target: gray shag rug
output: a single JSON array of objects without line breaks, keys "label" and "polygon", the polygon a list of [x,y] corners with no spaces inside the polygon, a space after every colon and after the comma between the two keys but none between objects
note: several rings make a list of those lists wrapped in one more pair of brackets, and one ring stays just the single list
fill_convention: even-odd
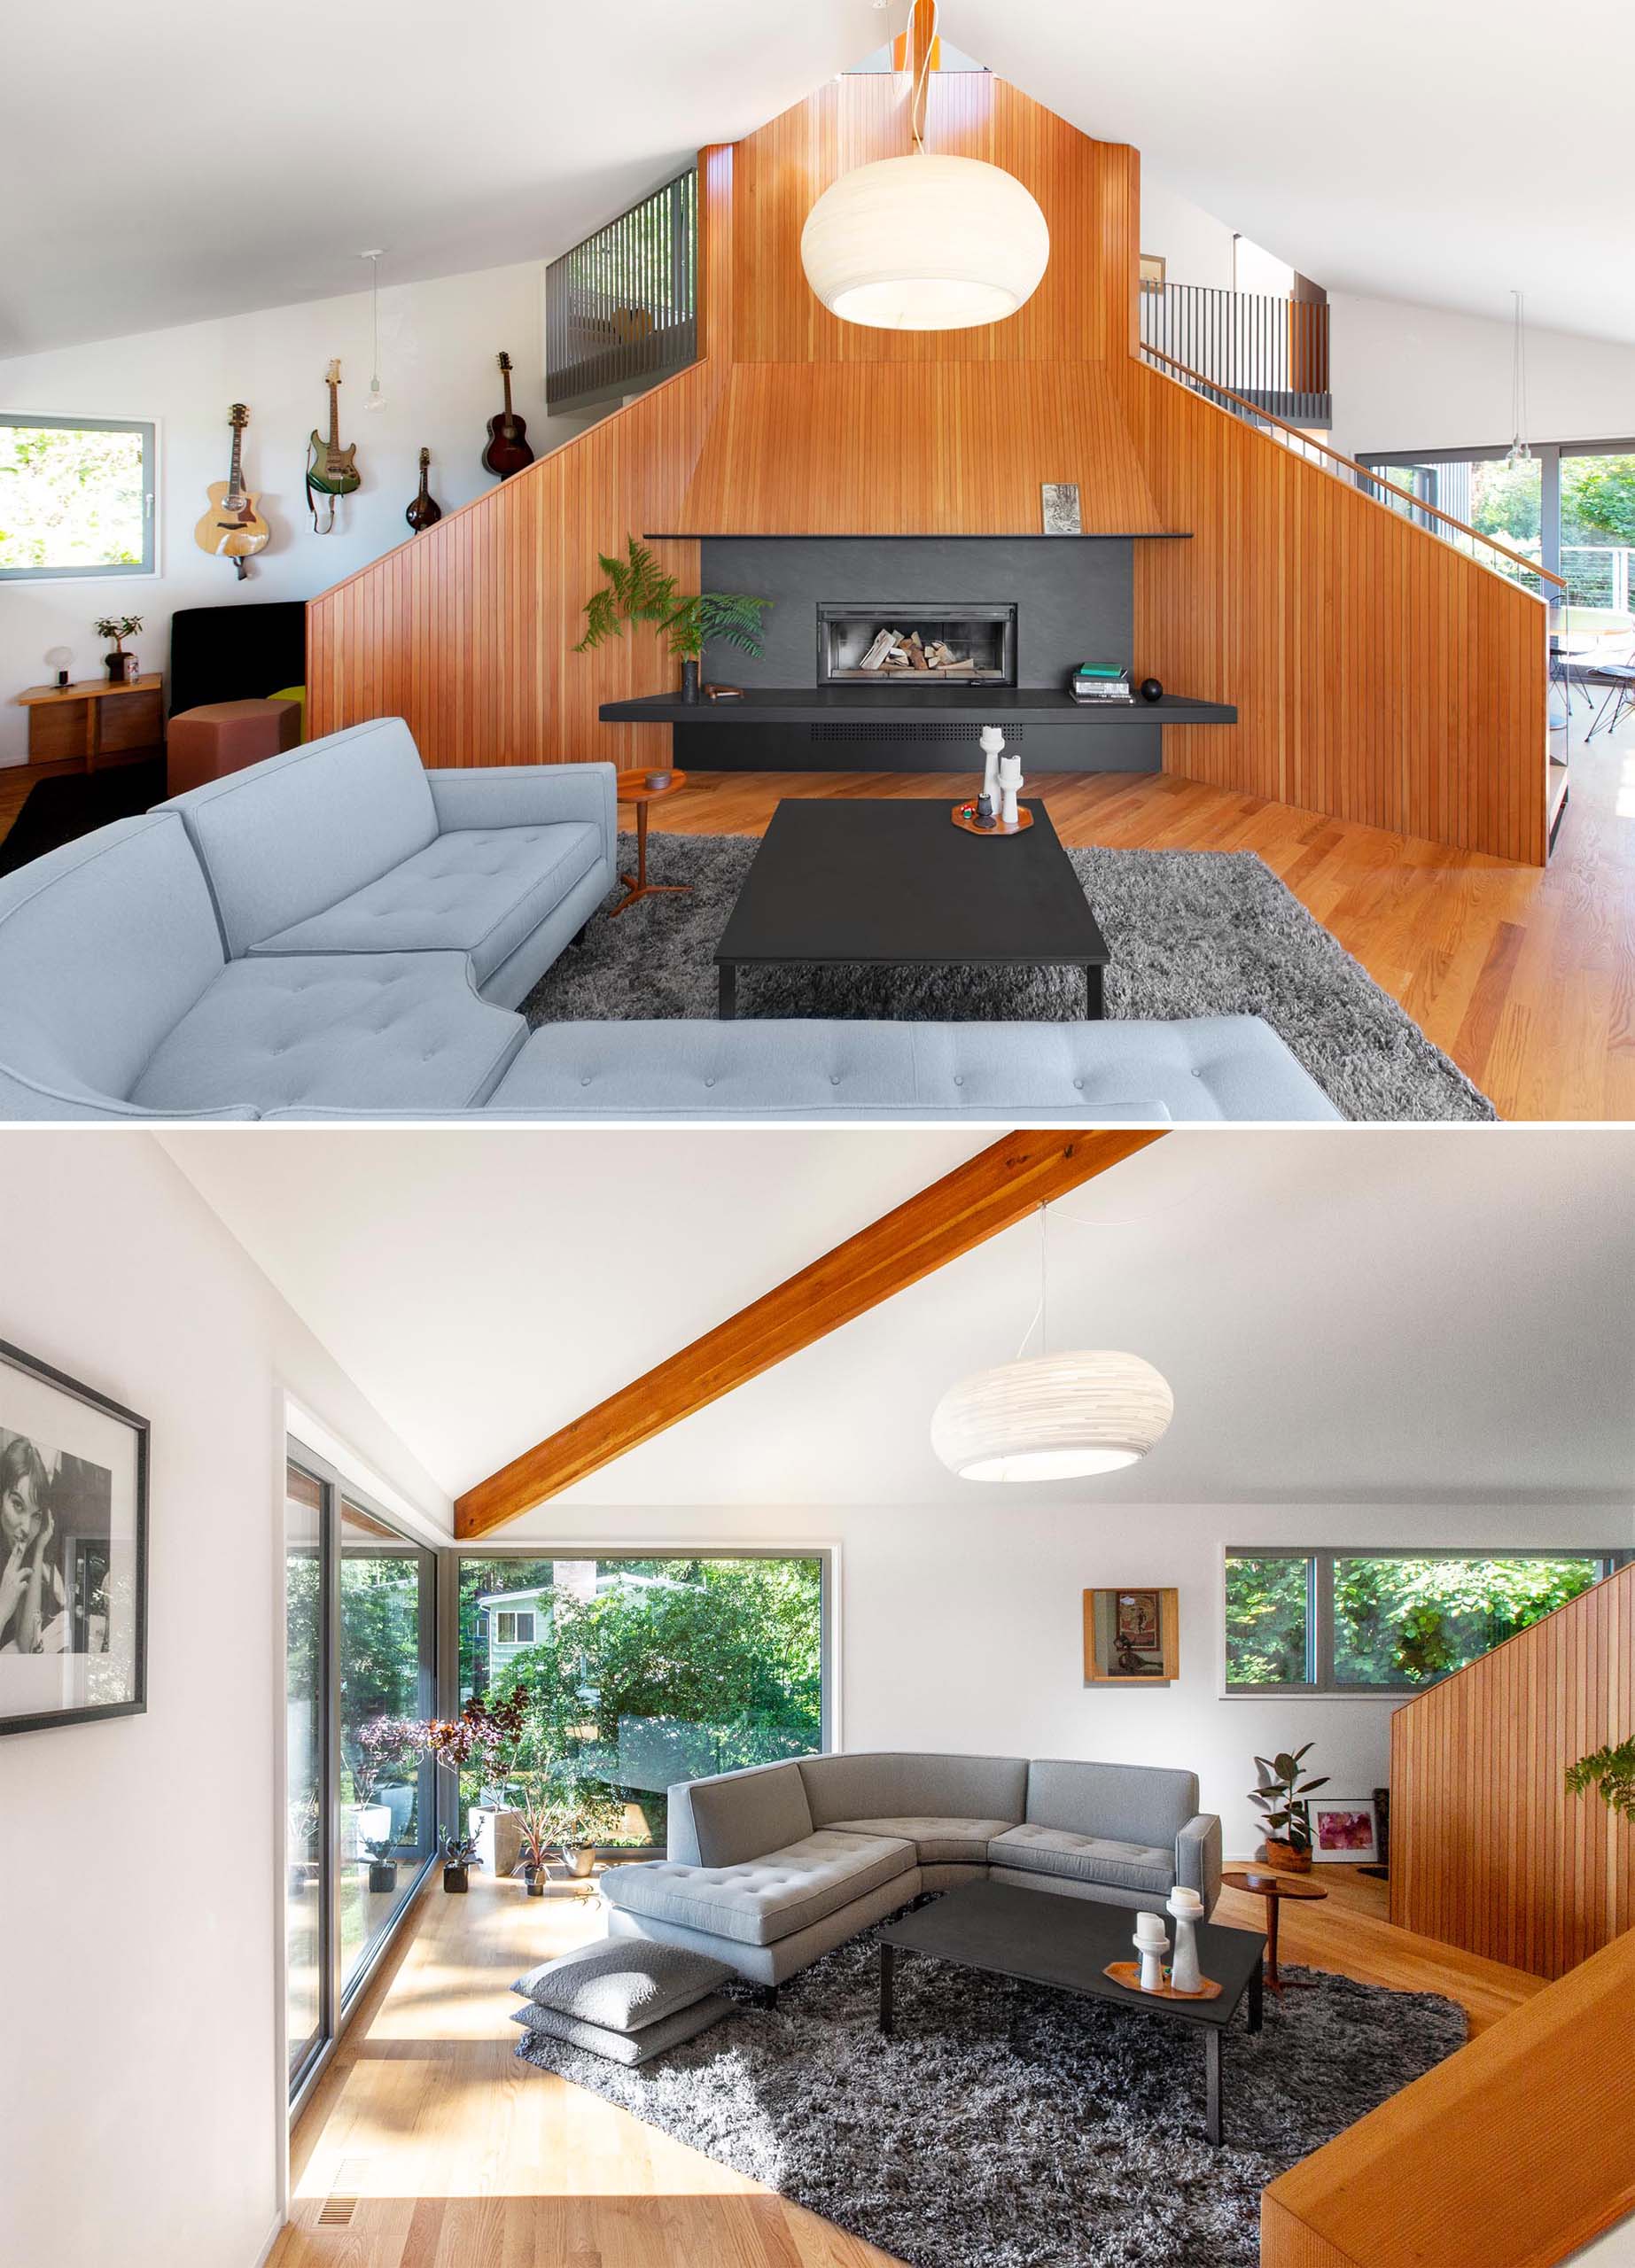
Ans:
[{"label": "gray shag rug", "polygon": [[1312,1988],[1266,1998],[1263,2032],[1250,2037],[1241,2011],[1224,2039],[1224,2146],[1205,2141],[1203,2037],[1179,2023],[912,1956],[897,1963],[895,2036],[878,2034],[878,1961],[872,1933],[864,1933],[783,1985],[775,2010],[747,2005],[742,2016],[634,2070],[527,2033],[516,2051],[917,2268],[1255,2268],[1261,2190],[1271,2179],[1452,2053],[1467,2037],[1463,2009],[1436,1996],[1398,1993],[1315,1970],[1287,1971]]},{"label": "gray shag rug", "polygon": [[[1068,852],[1112,950],[1104,997],[1109,1017],[1164,1020],[1250,1012],[1267,1021],[1346,1119],[1397,1121],[1491,1120],[1493,1107],[1254,854],[1087,848]],[[759,844],[753,837],[652,835],[648,843],[650,879],[690,884],[689,895],[649,898],[616,920],[594,918],[583,945],[564,951],[523,1005],[530,1026],[579,1020],[715,1016],[718,983],[712,956]],[[740,970],[736,1002],[740,1017],[867,1018],[902,1021],[1058,1021],[1083,1014],[1083,983],[1077,971],[813,967]],[[635,838],[619,839],[620,871],[635,871]]]}]

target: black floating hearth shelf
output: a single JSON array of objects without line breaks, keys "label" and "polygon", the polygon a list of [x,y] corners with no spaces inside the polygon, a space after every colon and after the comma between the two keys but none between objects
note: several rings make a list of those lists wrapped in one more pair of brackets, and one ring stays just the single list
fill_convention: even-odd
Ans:
[{"label": "black floating hearth shelf", "polygon": [[1238,720],[1235,706],[1168,695],[1158,702],[1082,703],[1062,689],[988,687],[915,689],[846,686],[799,688],[746,687],[742,698],[688,703],[674,693],[607,702],[598,711],[601,721],[698,725],[776,725],[831,722],[840,718],[889,718],[898,721],[958,716],[974,723],[1063,724],[1072,719],[1097,726],[1180,724],[1231,724]]},{"label": "black floating hearth shelf", "polygon": [[1008,543],[1032,541],[1060,544],[1066,542],[1117,542],[1192,540],[1192,531],[1082,532],[1077,534],[1047,534],[1039,532],[862,531],[842,532],[829,531],[810,532],[699,531],[692,532],[645,532],[642,541],[836,542],[956,542],[989,541]]}]

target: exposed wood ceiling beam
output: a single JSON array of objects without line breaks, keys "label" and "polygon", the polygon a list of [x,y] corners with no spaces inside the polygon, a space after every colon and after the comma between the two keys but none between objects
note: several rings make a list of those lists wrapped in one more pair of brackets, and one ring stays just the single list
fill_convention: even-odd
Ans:
[{"label": "exposed wood ceiling beam", "polygon": [[925,1188],[758,1300],[463,1494],[455,1503],[455,1534],[463,1539],[479,1536],[522,1514],[1023,1219],[1031,1212],[1114,1167],[1163,1138],[1156,1130],[1055,1131],[1014,1131]]}]

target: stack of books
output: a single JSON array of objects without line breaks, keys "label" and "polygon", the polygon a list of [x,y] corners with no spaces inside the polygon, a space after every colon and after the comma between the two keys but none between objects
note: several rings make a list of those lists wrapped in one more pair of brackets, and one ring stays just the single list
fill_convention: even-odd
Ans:
[{"label": "stack of books", "polygon": [[1127,669],[1115,664],[1099,664],[1085,662],[1078,665],[1069,680],[1068,690],[1075,700],[1081,703],[1109,702],[1130,703],[1133,698]]}]

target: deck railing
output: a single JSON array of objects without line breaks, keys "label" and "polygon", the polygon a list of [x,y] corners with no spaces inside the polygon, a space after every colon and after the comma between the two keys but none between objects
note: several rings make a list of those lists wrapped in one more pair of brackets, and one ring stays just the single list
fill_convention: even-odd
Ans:
[{"label": "deck railing", "polygon": [[546,400],[550,412],[574,409],[635,392],[691,363],[697,357],[697,195],[696,169],[689,169],[549,265],[546,281]]},{"label": "deck railing", "polygon": [[1327,303],[1187,285],[1154,285],[1141,292],[1141,336],[1143,344],[1298,425],[1327,426],[1331,419],[1329,367],[1329,310]]}]

